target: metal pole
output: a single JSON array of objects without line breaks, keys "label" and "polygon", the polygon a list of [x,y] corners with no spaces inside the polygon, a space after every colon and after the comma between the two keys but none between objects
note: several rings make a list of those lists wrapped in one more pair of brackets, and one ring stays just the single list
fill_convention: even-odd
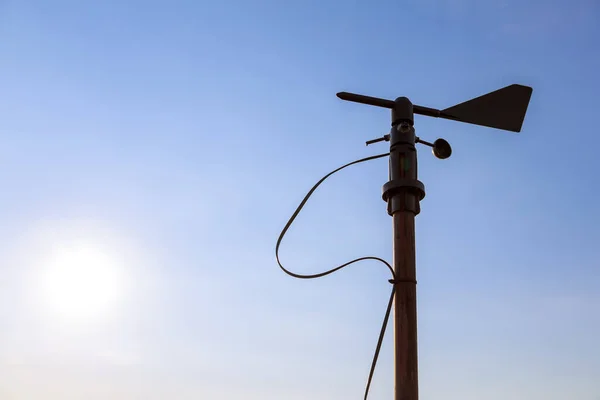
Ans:
[{"label": "metal pole", "polygon": [[388,214],[392,216],[393,224],[393,266],[395,271],[394,326],[394,351],[395,379],[394,400],[418,400],[418,368],[416,278],[415,231],[415,217],[420,211],[420,201],[425,195],[423,184],[417,180],[417,157],[415,145],[416,139],[414,128],[413,105],[407,98],[402,97],[395,100],[392,112],[392,128],[390,134],[389,182],[383,186],[383,198],[388,204]]}]

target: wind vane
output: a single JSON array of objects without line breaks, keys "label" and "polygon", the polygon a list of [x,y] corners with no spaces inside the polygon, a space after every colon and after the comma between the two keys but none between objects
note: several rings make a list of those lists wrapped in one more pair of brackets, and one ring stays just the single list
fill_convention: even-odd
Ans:
[{"label": "wind vane", "polygon": [[[279,236],[276,247],[277,262],[283,271],[297,278],[311,279],[327,275],[355,262],[369,259],[383,262],[391,270],[393,289],[373,361],[365,395],[366,399],[392,305],[394,303],[394,357],[395,379],[394,400],[418,400],[417,326],[415,232],[415,216],[420,213],[420,202],[425,196],[424,184],[417,179],[417,161],[416,142],[432,147],[433,154],[440,159],[449,158],[452,152],[449,142],[439,138],[432,143],[422,140],[415,135],[414,114],[446,119],[520,133],[532,93],[532,87],[514,84],[442,110],[415,105],[406,97],[399,97],[395,101],[345,92],[341,92],[336,95],[343,100],[391,109],[391,132],[380,138],[367,141],[367,145],[382,141],[390,141],[390,153],[369,157],[346,164],[322,178],[308,193]],[[279,246],[284,235],[310,196],[325,179],[334,173],[351,165],[389,155],[389,181],[383,185],[383,200],[387,202],[387,213],[392,216],[393,234],[393,267],[385,261],[376,257],[363,257],[320,274],[304,275],[293,273],[283,267],[279,259]]]}]

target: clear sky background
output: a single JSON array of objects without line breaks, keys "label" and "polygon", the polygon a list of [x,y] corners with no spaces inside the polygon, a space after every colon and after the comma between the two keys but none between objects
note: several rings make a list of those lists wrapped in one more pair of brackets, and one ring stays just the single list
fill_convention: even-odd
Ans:
[{"label": "clear sky background", "polygon": [[[417,220],[420,382],[421,399],[600,400],[600,250],[598,96],[600,92],[600,5],[596,0],[535,1],[417,0],[403,1],[275,0],[171,1],[50,1],[2,0],[0,4],[0,393],[2,400],[188,399],[317,400],[361,398],[390,288],[386,269],[376,263],[360,264],[318,281],[297,281],[283,274],[275,264],[274,247],[277,235],[307,190],[324,174],[346,162],[388,150],[385,143],[366,148],[363,143],[389,131],[388,111],[340,101],[334,93],[346,90],[390,99],[406,95],[419,105],[443,108],[515,82],[535,87],[522,133],[517,134],[417,116],[416,133],[426,140],[447,139],[455,152],[449,160],[435,160],[428,148],[420,147],[420,176],[428,192]],[[314,273],[360,256],[373,255],[391,259],[391,221],[379,194],[388,177],[385,159],[343,170],[318,190],[282,245],[282,261],[295,272]],[[372,384],[372,400],[393,398],[391,328]]]}]

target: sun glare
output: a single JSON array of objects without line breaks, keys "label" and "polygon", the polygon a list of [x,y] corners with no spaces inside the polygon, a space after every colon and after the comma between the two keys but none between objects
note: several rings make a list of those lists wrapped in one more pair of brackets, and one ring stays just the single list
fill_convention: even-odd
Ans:
[{"label": "sun glare", "polygon": [[123,266],[119,265],[115,258],[110,256],[107,252],[89,245],[77,243],[69,246],[55,248],[52,255],[44,263],[44,267],[41,278],[41,293],[43,301],[50,311],[71,320],[79,320],[99,317],[108,313],[115,307],[121,292],[122,278],[121,274]]}]

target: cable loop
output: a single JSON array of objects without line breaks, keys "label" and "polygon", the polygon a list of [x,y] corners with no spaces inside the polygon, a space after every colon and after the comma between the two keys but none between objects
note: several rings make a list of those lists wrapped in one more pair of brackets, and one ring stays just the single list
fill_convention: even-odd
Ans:
[{"label": "cable loop", "polygon": [[[279,257],[279,250],[283,238],[298,215],[316,189],[328,178],[335,173],[349,166],[368,161],[388,156],[390,153],[385,153],[360,159],[346,164],[334,170],[323,177],[310,189],[292,215],[281,232],[276,243],[275,252],[277,262],[280,268],[287,274],[295,278],[304,279],[312,279],[322,277],[333,273],[359,261],[372,260],[378,261],[386,265],[390,272],[393,278],[388,281],[394,285],[404,281],[395,279],[395,273],[391,265],[386,261],[378,257],[371,256],[358,258],[334,268],[321,273],[311,274],[297,274],[283,267]],[[387,326],[393,302],[395,291],[395,285],[392,289],[386,312],[371,365],[370,371],[363,399],[367,399],[372,379]]]}]

